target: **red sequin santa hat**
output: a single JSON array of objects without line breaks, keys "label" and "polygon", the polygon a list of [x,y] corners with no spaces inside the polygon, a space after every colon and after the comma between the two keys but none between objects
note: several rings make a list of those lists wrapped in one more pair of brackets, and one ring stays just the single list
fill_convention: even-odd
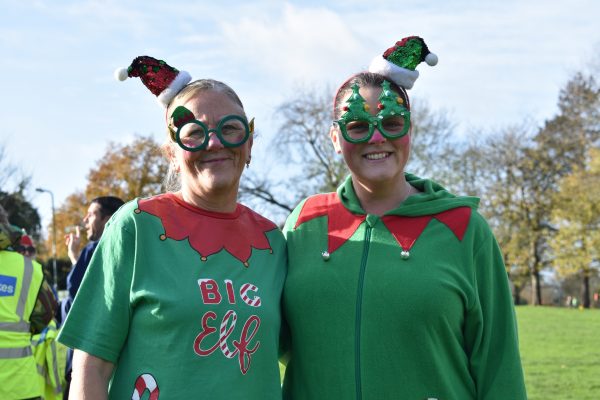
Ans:
[{"label": "red sequin santa hat", "polygon": [[156,96],[159,103],[166,109],[171,100],[191,81],[191,77],[189,73],[185,71],[180,71],[168,65],[165,61],[156,59],[149,56],[139,56],[134,59],[128,68],[120,68],[115,71],[115,76],[118,80],[123,81],[131,77],[139,77],[147,88]]}]

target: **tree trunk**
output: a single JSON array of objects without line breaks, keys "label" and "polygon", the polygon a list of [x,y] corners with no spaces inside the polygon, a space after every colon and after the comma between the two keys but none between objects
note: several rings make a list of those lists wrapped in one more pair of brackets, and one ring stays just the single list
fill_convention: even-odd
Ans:
[{"label": "tree trunk", "polygon": [[537,269],[535,273],[536,277],[536,289],[537,305],[541,305],[543,304],[542,297],[541,282],[540,275],[538,270]]},{"label": "tree trunk", "polygon": [[514,305],[520,305],[521,301],[521,296],[520,296],[522,288],[515,286],[514,289],[513,300],[514,298]]},{"label": "tree trunk", "polygon": [[589,274],[586,270],[585,272],[584,270],[582,283],[581,300],[581,304],[582,304],[584,308],[589,309],[590,307],[591,301],[590,297],[589,280]]},{"label": "tree trunk", "polygon": [[542,305],[541,287],[540,276],[538,269],[534,269],[531,274],[531,305]]}]

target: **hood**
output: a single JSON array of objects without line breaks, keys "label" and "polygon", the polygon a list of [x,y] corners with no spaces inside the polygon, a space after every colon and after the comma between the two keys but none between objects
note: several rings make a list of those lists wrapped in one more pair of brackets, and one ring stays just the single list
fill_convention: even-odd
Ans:
[{"label": "hood", "polygon": [[[408,183],[419,190],[420,192],[409,197],[396,208],[385,213],[385,215],[418,216],[437,214],[452,209],[465,206],[473,209],[477,209],[479,202],[479,198],[468,196],[456,196],[434,181],[427,179],[423,179],[409,173],[405,173],[405,177]],[[337,188],[337,193],[343,205],[351,212],[357,214],[366,214],[363,209],[354,190],[351,177],[349,175],[344,182]]]}]

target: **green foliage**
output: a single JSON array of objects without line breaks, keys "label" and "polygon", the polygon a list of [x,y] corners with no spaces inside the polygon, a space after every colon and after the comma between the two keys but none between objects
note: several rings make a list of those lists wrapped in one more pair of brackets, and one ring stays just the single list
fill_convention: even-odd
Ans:
[{"label": "green foliage", "polygon": [[529,400],[546,400],[550,399],[571,400],[588,400],[597,399],[600,392],[600,337],[600,309],[586,310],[524,306],[517,308],[520,348]]},{"label": "green foliage", "polygon": [[[540,272],[545,268],[553,268],[553,262],[561,258],[566,262],[575,263],[581,268],[581,257],[595,257],[582,235],[582,231],[574,225],[575,221],[562,217],[561,233],[552,222],[559,218],[556,214],[575,192],[587,191],[586,198],[575,200],[574,204],[597,204],[599,196],[592,189],[588,191],[588,185],[577,187],[577,183],[567,188],[562,181],[573,172],[585,166],[591,148],[598,145],[600,138],[600,88],[592,77],[576,73],[559,94],[559,113],[548,121],[532,135],[518,128],[511,128],[491,136],[488,143],[468,147],[462,151],[460,159],[467,167],[458,166],[455,170],[462,171],[463,181],[473,183],[482,197],[482,211],[488,217],[503,250],[506,264],[517,291],[524,286],[528,274],[534,286],[532,304],[541,304],[541,289]],[[583,206],[576,212],[582,214],[587,206]],[[598,225],[586,227],[597,231]],[[579,259],[572,253],[578,249]]]},{"label": "green foliage", "polygon": [[571,173],[561,180],[559,190],[555,195],[555,207],[552,214],[553,220],[558,229],[551,246],[555,256],[553,262],[555,268],[559,275],[566,276],[573,274],[579,274],[583,279],[584,293],[582,301],[584,305],[589,306],[589,278],[598,272],[593,263],[600,259],[600,147],[593,147],[584,159],[588,165],[584,167],[576,166]]},{"label": "green foliage", "polygon": [[[162,183],[168,168],[168,161],[161,153],[159,144],[150,137],[137,136],[130,144],[109,143],[106,152],[98,161],[96,166],[91,169],[88,175],[88,182],[85,192],[77,191],[67,197],[63,203],[58,207],[55,214],[57,237],[57,258],[67,258],[67,249],[62,239],[74,226],[83,224],[82,220],[86,213],[90,201],[96,197],[109,195],[119,197],[126,201],[138,197],[143,197],[157,194],[163,191]],[[82,228],[82,247],[85,243],[85,234]],[[50,248],[50,236],[45,247]]]},{"label": "green foliage", "polygon": [[136,136],[131,144],[108,143],[106,154],[98,161],[97,167],[91,169],[88,175],[88,183],[85,194],[88,201],[100,196],[110,195],[119,197],[126,201],[130,200],[136,197],[145,197],[163,192],[163,180],[167,173],[168,167],[168,162],[161,152],[160,145],[149,136]]},{"label": "green foliage", "polygon": [[36,239],[39,239],[40,235],[41,221],[38,211],[25,197],[22,190],[11,193],[0,191],[0,203],[7,213],[9,221],[13,224],[25,230],[25,231]]},{"label": "green foliage", "polygon": [[26,194],[30,185],[31,177],[27,175],[16,165],[9,160],[5,144],[0,142],[0,203],[7,212],[9,220],[12,224],[24,229],[36,240],[40,238],[41,220],[39,214],[27,198]]},{"label": "green foliage", "polygon": [[567,275],[581,271],[588,271],[593,261],[600,258],[600,148],[593,148],[590,154],[590,168],[584,168],[576,167],[573,172],[562,180],[560,186],[560,191],[555,194],[556,207],[553,211],[553,219],[559,228],[552,245],[555,255],[554,264],[558,272],[563,275]]}]

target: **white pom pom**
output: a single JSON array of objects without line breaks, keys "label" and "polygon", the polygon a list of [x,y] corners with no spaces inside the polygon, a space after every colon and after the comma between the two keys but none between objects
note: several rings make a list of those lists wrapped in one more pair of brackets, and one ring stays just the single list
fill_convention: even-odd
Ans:
[{"label": "white pom pom", "polygon": [[428,65],[433,66],[435,66],[438,62],[438,58],[436,54],[432,53],[430,53],[425,57],[425,61]]},{"label": "white pom pom", "polygon": [[117,80],[122,81],[126,80],[128,77],[128,72],[127,68],[120,68],[115,70],[114,75]]}]

